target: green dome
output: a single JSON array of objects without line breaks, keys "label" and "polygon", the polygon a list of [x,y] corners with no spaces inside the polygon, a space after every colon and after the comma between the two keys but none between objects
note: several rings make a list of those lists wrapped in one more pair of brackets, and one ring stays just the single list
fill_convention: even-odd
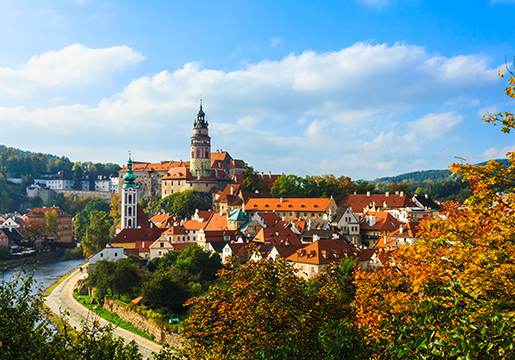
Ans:
[{"label": "green dome", "polygon": [[124,182],[123,189],[134,188],[132,189],[137,189],[135,182],[136,177],[133,173],[132,165],[132,161],[130,157],[129,158],[127,165],[127,169],[126,173],[124,177]]}]

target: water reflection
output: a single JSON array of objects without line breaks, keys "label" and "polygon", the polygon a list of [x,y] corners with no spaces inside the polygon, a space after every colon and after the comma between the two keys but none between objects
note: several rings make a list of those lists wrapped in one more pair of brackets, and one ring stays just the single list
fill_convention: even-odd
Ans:
[{"label": "water reflection", "polygon": [[[64,275],[70,271],[75,269],[86,261],[83,259],[75,259],[73,260],[62,261],[56,260],[48,260],[43,262],[26,265],[27,274],[32,274],[36,280],[39,287],[43,289],[47,288]],[[12,268],[5,271],[0,274],[0,280],[11,281],[17,268]]]}]

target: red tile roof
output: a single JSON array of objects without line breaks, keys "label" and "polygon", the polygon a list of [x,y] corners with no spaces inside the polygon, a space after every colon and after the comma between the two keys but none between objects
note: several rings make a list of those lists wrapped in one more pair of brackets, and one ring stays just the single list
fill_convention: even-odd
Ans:
[{"label": "red tile roof", "polygon": [[376,208],[377,207],[398,208],[402,207],[406,207],[410,206],[411,200],[407,195],[402,195],[389,194],[388,196],[385,194],[349,194],[337,205],[340,207],[352,207],[353,212],[361,212],[366,206],[371,206],[375,203]]},{"label": "red tile roof", "polygon": [[59,218],[60,217],[69,217],[73,216],[69,214],[65,211],[57,207],[52,207],[46,208],[34,208],[30,210],[28,214],[29,218],[40,217],[44,217],[46,212],[55,210]]},{"label": "red tile roof", "polygon": [[322,212],[326,211],[331,201],[331,198],[286,198],[282,199],[276,198],[264,198],[266,199],[250,198],[245,205],[246,211],[282,211],[311,212],[315,211]]},{"label": "red tile roof", "polygon": [[111,245],[123,243],[137,243],[138,241],[143,242],[150,242],[144,246],[147,247],[156,240],[160,237],[160,235],[167,229],[163,229],[156,227],[144,229],[143,228],[135,229],[124,229],[113,238],[109,243]]},{"label": "red tile roof", "polygon": [[281,245],[288,245],[295,244],[300,245],[301,243],[299,238],[291,229],[282,227],[277,227],[273,228],[262,228],[255,237],[254,241],[260,241],[266,244]]},{"label": "red tile roof", "polygon": [[337,240],[318,240],[296,251],[297,252],[286,259],[293,262],[296,262],[314,264],[320,265],[327,264],[345,259],[347,257],[352,257],[356,258],[359,254],[358,250],[349,245],[345,241]]},{"label": "red tile roof", "polygon": [[360,228],[363,230],[372,230],[388,232],[389,233],[398,230],[400,225],[404,224],[398,220],[392,215],[386,212],[379,211],[373,212],[369,211],[361,217],[360,222]]}]

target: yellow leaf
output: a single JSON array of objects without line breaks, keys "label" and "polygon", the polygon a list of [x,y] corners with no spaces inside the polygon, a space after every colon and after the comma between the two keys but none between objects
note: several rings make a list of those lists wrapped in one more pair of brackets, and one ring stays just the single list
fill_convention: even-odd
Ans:
[{"label": "yellow leaf", "polygon": [[502,79],[504,76],[504,72],[501,70],[499,70],[499,75]]}]

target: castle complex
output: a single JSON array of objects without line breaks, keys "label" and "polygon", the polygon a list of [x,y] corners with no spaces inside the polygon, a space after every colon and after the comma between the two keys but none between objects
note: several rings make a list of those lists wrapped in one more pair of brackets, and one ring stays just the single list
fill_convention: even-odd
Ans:
[{"label": "castle complex", "polygon": [[[233,182],[231,179],[234,175],[243,173],[246,165],[242,160],[234,160],[227,152],[219,151],[211,152],[211,139],[209,135],[209,126],[201,101],[199,110],[193,124],[193,134],[191,138],[190,157],[190,162],[178,161],[163,161],[159,163],[131,162],[131,168],[134,175],[134,183],[139,190],[137,199],[148,197],[163,198],[173,193],[188,190],[193,190],[201,192],[210,192],[214,188],[220,191],[224,190],[227,185]],[[125,175],[129,170],[128,165],[119,171],[119,189],[123,188]]]}]

